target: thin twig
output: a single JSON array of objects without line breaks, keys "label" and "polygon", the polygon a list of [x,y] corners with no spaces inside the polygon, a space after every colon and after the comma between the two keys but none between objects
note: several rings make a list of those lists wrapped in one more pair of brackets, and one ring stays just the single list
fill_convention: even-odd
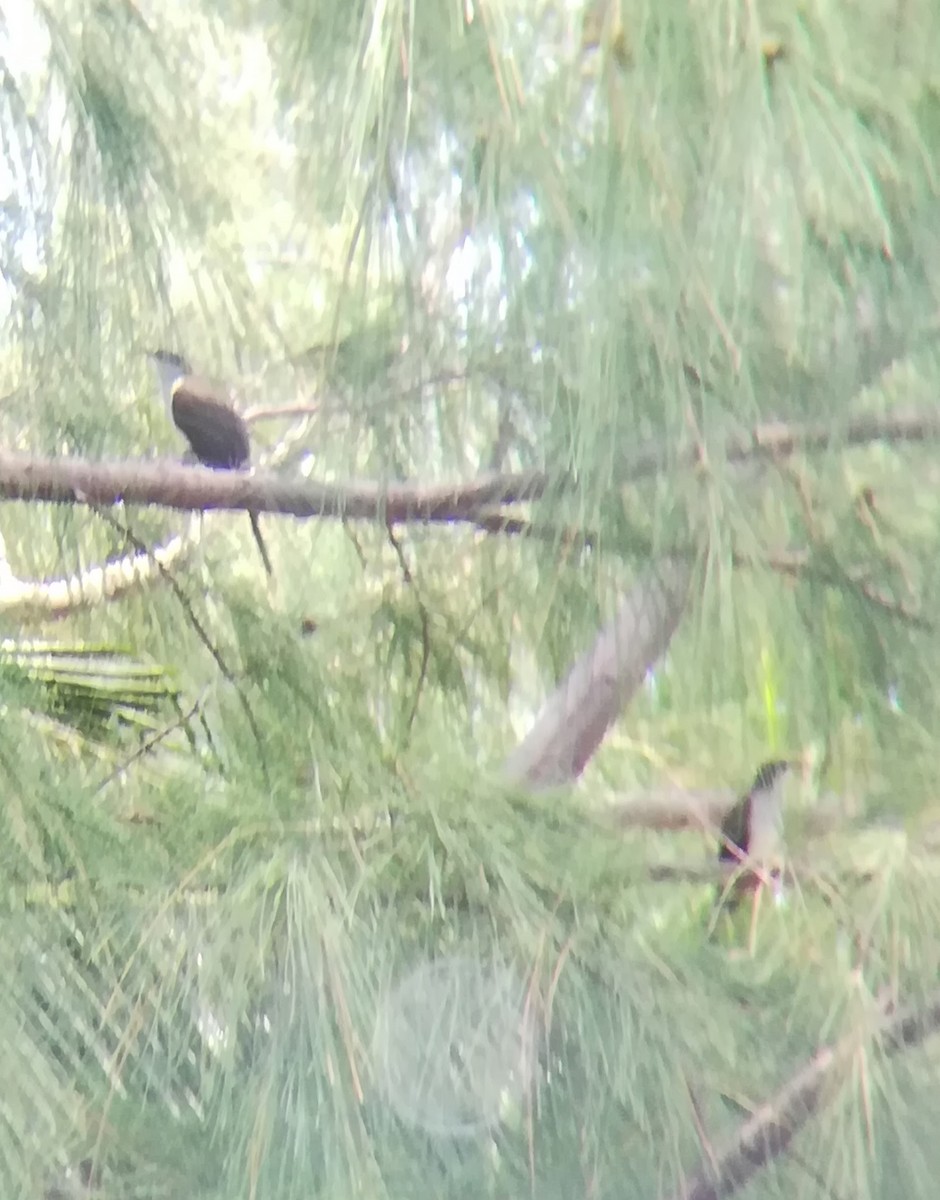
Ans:
[{"label": "thin twig", "polygon": [[[797,578],[803,578],[817,581],[827,586],[853,591],[870,604],[916,628],[931,632],[936,628],[935,623],[908,605],[888,595],[862,578],[860,568],[838,570],[825,568],[812,561],[810,552],[806,550],[775,552],[762,561],[775,572]],[[734,559],[740,565],[753,564],[762,560],[751,558],[747,560]]]},{"label": "thin twig", "polygon": [[106,776],[92,791],[91,799],[98,795],[136,762],[151,752],[157,745],[179,729],[183,728],[199,711],[206,694],[205,688],[189,710],[179,715],[177,719],[149,737],[140,745],[136,751],[125,759]]},{"label": "thin twig", "polygon": [[243,417],[246,423],[251,424],[255,422],[267,420],[317,416],[321,411],[321,405],[317,402],[287,404],[276,406],[259,406],[251,408],[243,413]]},{"label": "thin twig", "polygon": [[[232,686],[238,698],[258,747],[261,770],[266,785],[270,785],[270,780],[261,732],[247,698],[234,673],[228,666],[222,655],[197,617],[191,602],[176,578],[159,560],[155,560],[161,576],[169,586],[196,634],[215,662],[222,675]],[[100,517],[114,529],[126,537],[139,553],[149,555],[152,551],[127,526],[120,523],[109,513],[101,510]]]},{"label": "thin twig", "polygon": [[417,588],[402,546],[391,525],[387,525],[388,539],[398,558],[405,584],[410,587],[417,603],[421,627],[422,653],[418,679],[406,725],[406,732],[410,734],[416,717],[421,696],[426,682],[431,650],[430,625],[430,614]]}]

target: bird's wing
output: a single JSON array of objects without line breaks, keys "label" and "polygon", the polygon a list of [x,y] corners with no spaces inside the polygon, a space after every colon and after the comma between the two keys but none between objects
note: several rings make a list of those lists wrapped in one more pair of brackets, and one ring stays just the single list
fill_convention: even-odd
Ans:
[{"label": "bird's wing", "polygon": [[250,464],[250,445],[247,426],[243,418],[221,396],[219,391],[192,376],[186,376],[175,385],[172,401],[172,418],[189,443],[196,457],[203,465],[218,469],[243,469]]},{"label": "bird's wing", "polygon": [[[719,847],[719,859],[727,861],[739,861],[741,855],[747,852],[748,831],[747,827],[748,811],[747,813],[748,796],[739,799],[735,804],[726,814],[721,826],[721,841]],[[731,846],[737,847],[740,853],[735,853]]]}]

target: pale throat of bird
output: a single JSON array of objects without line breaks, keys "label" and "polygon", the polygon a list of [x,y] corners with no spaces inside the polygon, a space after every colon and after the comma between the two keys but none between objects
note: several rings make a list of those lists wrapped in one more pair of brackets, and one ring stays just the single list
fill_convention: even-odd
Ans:
[{"label": "pale throat of bird", "polygon": [[192,373],[188,362],[180,356],[161,351],[149,354],[148,356],[156,374],[162,397],[167,408],[171,404],[174,387],[180,379]]},{"label": "pale throat of bird", "polygon": [[757,859],[774,857],[777,853],[782,839],[783,821],[783,796],[787,772],[782,772],[769,787],[755,789],[750,796],[750,807],[747,851],[750,857]]}]

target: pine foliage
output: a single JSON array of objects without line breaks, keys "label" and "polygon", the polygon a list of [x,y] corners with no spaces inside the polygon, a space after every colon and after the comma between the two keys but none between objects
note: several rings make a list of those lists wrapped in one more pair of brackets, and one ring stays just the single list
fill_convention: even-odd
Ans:
[{"label": "pine foliage", "polygon": [[[35,2],[4,6],[0,114],[8,186],[0,217],[4,308],[0,489],[12,454],[126,462],[178,457],[182,448],[146,377],[145,350],[167,344],[239,388],[261,470],[335,483],[454,485],[497,476],[530,490],[447,521],[264,518],[277,584],[261,577],[243,516],[211,511],[181,559],[87,603],[89,572],[173,538],[180,514],[144,505],[6,504],[0,584],[27,588],[0,652],[0,859],[2,863],[0,1185],[2,1196],[236,1198],[867,1196],[928,1195],[940,1168],[936,1138],[939,876],[935,783],[940,692],[937,468],[940,282],[940,10],[937,5],[593,0],[585,4],[164,4]],[[805,769],[787,807],[786,904],[764,903],[753,930],[714,931],[716,830],[628,820],[638,794],[740,788],[763,759],[797,756]],[[53,577],[70,583],[55,631],[37,598]]]}]

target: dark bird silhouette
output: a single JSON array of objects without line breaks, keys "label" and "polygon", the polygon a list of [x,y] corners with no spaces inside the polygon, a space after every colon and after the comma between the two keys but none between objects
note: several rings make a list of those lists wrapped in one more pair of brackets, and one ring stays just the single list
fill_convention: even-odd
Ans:
[{"label": "dark bird silhouette", "polygon": [[[733,877],[731,884],[719,885],[717,901],[733,912],[747,894],[755,895],[749,940],[752,946],[762,884],[768,879],[779,879],[779,856],[782,843],[782,802],[783,786],[788,772],[793,764],[785,760],[772,760],[761,766],[748,790],[727,813],[722,824],[718,855],[719,861]],[[749,860],[753,867],[749,867],[744,860]]]},{"label": "dark bird silhouette", "polygon": [[[234,407],[229,395],[217,385],[192,373],[188,363],[183,357],[172,352],[162,350],[151,353],[149,357],[157,374],[159,385],[173,422],[186,439],[196,460],[206,467],[222,470],[246,470],[250,468],[251,455],[248,425]],[[256,513],[249,512],[252,532],[267,574],[272,575],[273,569]]]}]

